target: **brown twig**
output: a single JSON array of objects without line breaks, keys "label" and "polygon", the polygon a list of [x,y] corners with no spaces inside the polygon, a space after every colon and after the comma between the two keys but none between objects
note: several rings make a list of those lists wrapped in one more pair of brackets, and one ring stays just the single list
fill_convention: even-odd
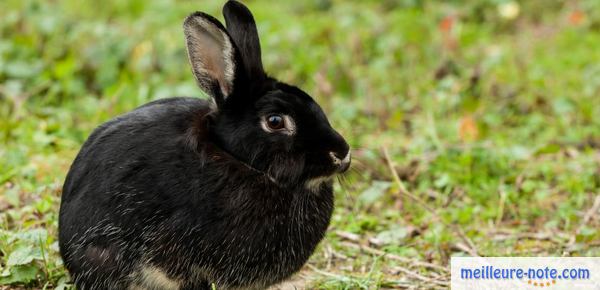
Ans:
[{"label": "brown twig", "polygon": [[455,225],[445,222],[437,213],[435,209],[431,208],[428,204],[418,197],[409,192],[400,178],[392,162],[387,149],[384,145],[382,148],[385,159],[390,170],[392,172],[393,178],[400,190],[399,193],[403,196],[410,198],[422,207],[433,215],[435,219],[442,223],[447,227],[451,229],[467,246],[466,251],[472,256],[478,257],[479,255],[476,248],[474,244],[465,234],[462,229]]},{"label": "brown twig", "polygon": [[576,237],[581,231],[591,220],[594,216],[597,216],[598,212],[600,209],[600,194],[597,194],[594,200],[593,204],[590,208],[584,215],[580,224],[571,236],[567,245],[567,249],[568,248],[572,247],[575,243],[576,241]]},{"label": "brown twig", "polygon": [[393,254],[377,249],[371,247],[349,242],[341,242],[340,244],[343,246],[359,249],[362,251],[389,259],[394,260],[405,263],[408,263],[415,266],[419,266],[446,272],[450,271],[445,267],[435,264],[414,259],[403,257]]},{"label": "brown twig", "polygon": [[399,272],[401,272],[407,275],[422,281],[436,284],[440,285],[447,286],[449,285],[448,281],[444,280],[439,280],[421,275],[406,268],[398,266],[394,266],[393,269]]},{"label": "brown twig", "polygon": [[336,231],[335,234],[340,237],[344,239],[356,242],[360,241],[360,236],[356,234],[348,232],[342,231]]},{"label": "brown twig", "polygon": [[594,202],[591,208],[585,213],[581,224],[580,223],[580,228],[584,226],[588,223],[589,223],[592,218],[596,216],[597,217],[598,216],[598,212],[600,209],[600,194],[597,194],[595,198]]},{"label": "brown twig", "polygon": [[515,239],[518,240],[524,240],[528,239],[530,240],[549,241],[560,244],[566,242],[560,238],[565,239],[564,235],[561,235],[557,233],[535,232],[532,233],[528,232],[523,233],[502,233],[490,234],[493,236],[492,239],[494,241],[502,241]]},{"label": "brown twig", "polygon": [[[399,272],[401,272],[407,275],[421,281],[434,284],[445,286],[449,285],[448,281],[444,280],[439,280],[421,275],[404,267],[396,266],[392,268]],[[324,276],[331,277],[337,279],[347,279],[348,277],[338,274],[322,270],[310,264],[306,264],[306,268],[307,267],[316,273]]]},{"label": "brown twig", "polygon": [[[495,225],[496,227],[499,226],[502,221],[504,213],[505,203],[506,203],[507,195],[506,191],[503,189],[503,185],[501,185],[499,189],[500,199],[499,198],[498,214],[495,221]],[[500,183],[503,184],[503,183],[504,182]]]}]

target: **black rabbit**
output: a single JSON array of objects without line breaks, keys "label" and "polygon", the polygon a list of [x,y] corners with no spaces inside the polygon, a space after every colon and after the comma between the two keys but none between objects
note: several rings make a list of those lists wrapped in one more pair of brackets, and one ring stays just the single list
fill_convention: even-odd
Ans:
[{"label": "black rabbit", "polygon": [[78,289],[210,289],[212,282],[219,289],[263,289],[288,277],[300,269],[312,253],[327,229],[333,209],[332,176],[347,170],[350,164],[349,145],[331,126],[318,104],[302,90],[267,76],[263,69],[258,35],[252,13],[239,2],[228,1],[223,9],[227,29],[216,19],[199,11],[185,18],[184,29],[190,62],[199,85],[211,98],[211,102],[195,98],[172,98],[152,102],[107,122],[96,129],[85,143],[70,169],[63,188],[59,225],[60,250],[66,266]]}]

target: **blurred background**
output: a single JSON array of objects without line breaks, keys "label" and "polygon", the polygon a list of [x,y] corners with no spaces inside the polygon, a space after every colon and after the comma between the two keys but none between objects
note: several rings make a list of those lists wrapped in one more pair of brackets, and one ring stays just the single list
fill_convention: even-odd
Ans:
[{"label": "blurred background", "polygon": [[[549,0],[514,1],[324,0],[244,1],[255,14],[261,39],[265,69],[279,79],[300,86],[318,100],[337,129],[347,138],[354,151],[353,169],[336,188],[337,205],[328,235],[308,264],[288,285],[309,289],[447,288],[449,279],[449,257],[468,255],[505,256],[600,256],[600,0],[565,1]],[[203,96],[194,81],[187,61],[181,25],[186,15],[199,9],[221,18],[222,1],[129,0],[86,1],[74,0],[1,0],[0,5],[0,289],[70,287],[58,254],[56,236],[58,207],[63,179],[82,143],[97,125],[152,100],[174,96]]]}]

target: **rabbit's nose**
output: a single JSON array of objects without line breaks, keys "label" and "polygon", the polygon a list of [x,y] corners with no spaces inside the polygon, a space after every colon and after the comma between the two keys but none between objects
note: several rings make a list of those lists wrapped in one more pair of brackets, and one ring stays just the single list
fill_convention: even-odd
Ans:
[{"label": "rabbit's nose", "polygon": [[330,152],[329,154],[332,159],[333,163],[338,167],[337,170],[338,173],[345,172],[350,167],[351,159],[351,153],[349,149],[343,157],[339,155],[335,152]]}]

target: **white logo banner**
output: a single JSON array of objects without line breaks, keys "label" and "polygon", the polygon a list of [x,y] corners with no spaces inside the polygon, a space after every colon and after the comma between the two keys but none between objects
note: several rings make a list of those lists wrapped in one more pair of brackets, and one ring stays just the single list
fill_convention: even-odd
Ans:
[{"label": "white logo banner", "polygon": [[557,290],[566,289],[570,290],[579,289],[591,289],[600,290],[600,257],[451,257],[451,290],[488,289],[540,289]]}]

